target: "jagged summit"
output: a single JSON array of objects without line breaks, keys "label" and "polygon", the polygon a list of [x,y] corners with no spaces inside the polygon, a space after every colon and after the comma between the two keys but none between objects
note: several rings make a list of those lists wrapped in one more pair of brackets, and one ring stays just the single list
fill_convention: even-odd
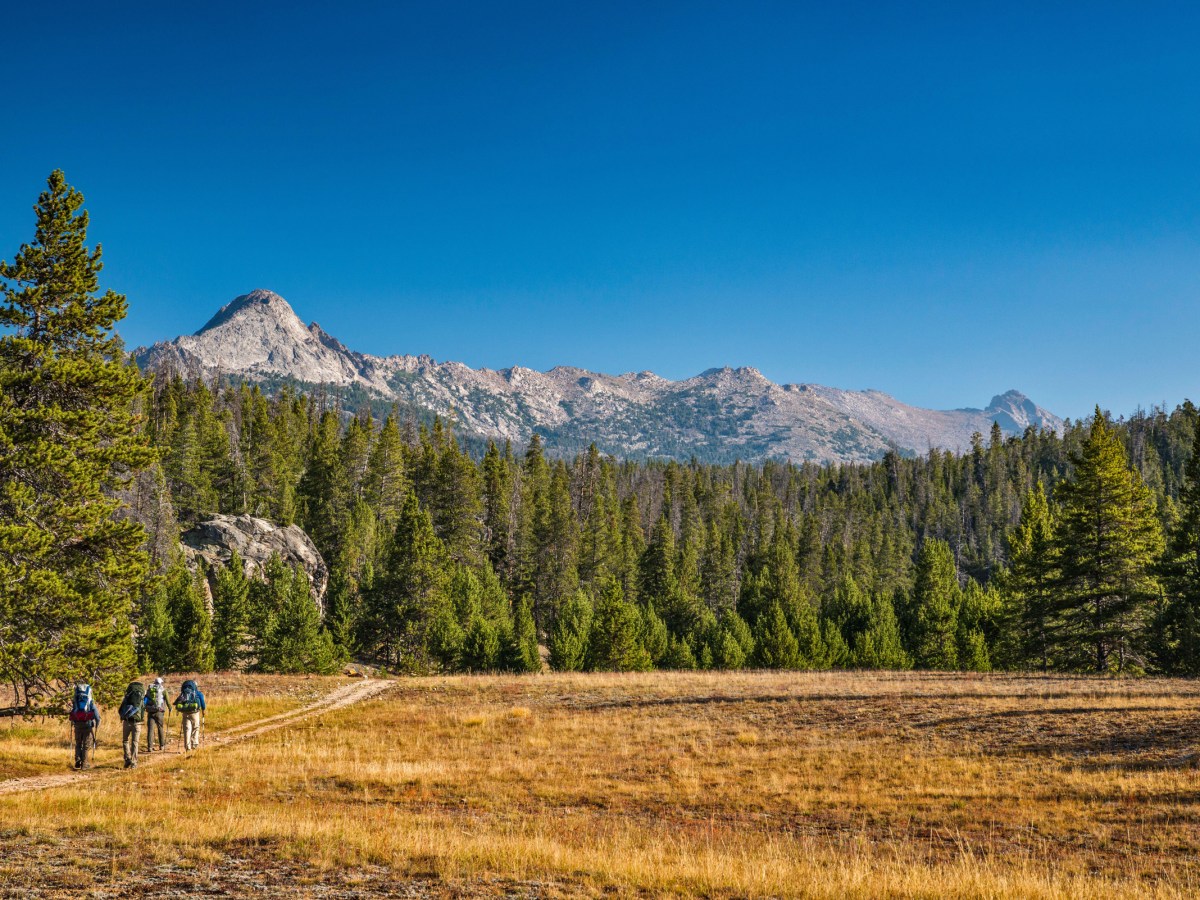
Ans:
[{"label": "jagged summit", "polygon": [[221,308],[195,335],[200,335],[207,331],[216,328],[241,315],[257,315],[271,318],[281,321],[293,320],[303,324],[287,301],[277,293],[264,289],[256,289],[247,294],[239,296]]},{"label": "jagged summit", "polygon": [[931,448],[966,450],[974,432],[987,433],[995,421],[1010,435],[1031,427],[1058,429],[1063,422],[1014,389],[996,396],[985,409],[930,410],[909,406],[880,391],[849,391],[812,384],[776,385],[754,367],[718,367],[676,382],[647,371],[612,376],[563,365],[543,373],[517,365],[497,371],[410,355],[379,357],[354,352],[314,323],[306,326],[281,295],[259,288],[224,305],[199,332],[136,351],[138,362],[146,370],[206,377],[232,375],[254,380],[285,378],[305,385],[353,386],[378,399],[398,402],[454,419],[460,433],[523,443],[536,431],[553,451],[571,454],[594,442],[601,450],[618,456],[693,457],[706,461],[782,459],[834,462],[874,460],[893,448],[922,454]]},{"label": "jagged summit", "polygon": [[986,409],[991,418],[999,423],[1004,431],[1016,433],[1021,432],[1030,427],[1039,427],[1048,414],[1022,392],[1013,389],[994,397]]},{"label": "jagged summit", "polygon": [[362,382],[378,391],[387,391],[386,383],[373,377],[367,359],[349,350],[315,324],[307,327],[283,297],[269,290],[259,289],[236,298],[224,306],[197,332],[137,352],[139,361],[145,368],[195,375],[233,374],[249,378],[282,377],[308,383],[345,385]]}]

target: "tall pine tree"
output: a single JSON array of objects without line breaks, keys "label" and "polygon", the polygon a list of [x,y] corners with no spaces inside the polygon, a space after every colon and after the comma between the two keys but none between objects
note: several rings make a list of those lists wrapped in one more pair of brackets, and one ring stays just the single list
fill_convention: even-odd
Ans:
[{"label": "tall pine tree", "polygon": [[1061,569],[1060,614],[1064,622],[1062,638],[1068,661],[1077,666],[1089,664],[1097,673],[1144,665],[1149,608],[1158,591],[1151,573],[1162,549],[1162,535],[1152,496],[1139,475],[1130,465],[1122,442],[1097,407],[1088,436],[1074,462],[1074,477],[1060,485],[1056,494],[1062,510],[1056,539]]},{"label": "tall pine tree", "polygon": [[37,203],[34,240],[22,246],[11,263],[0,261],[0,327],[6,332],[0,339],[0,585],[0,678],[15,690],[15,707],[26,710],[58,700],[71,680],[84,678],[110,696],[131,670],[135,661],[130,619],[135,600],[142,594],[150,573],[143,526],[117,516],[121,503],[113,494],[154,459],[134,409],[148,385],[123,350],[113,326],[127,313],[125,296],[98,290],[102,250],[86,248],[87,218],[82,195],[67,183],[62,171],[54,171]]}]

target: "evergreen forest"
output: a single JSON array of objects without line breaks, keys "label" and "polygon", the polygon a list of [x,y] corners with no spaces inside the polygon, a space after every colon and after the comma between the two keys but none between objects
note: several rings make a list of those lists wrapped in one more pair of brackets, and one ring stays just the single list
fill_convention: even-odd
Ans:
[{"label": "evergreen forest", "polygon": [[[890,454],[868,465],[711,464],[618,460],[591,449],[569,458],[552,457],[535,434],[525,447],[478,442],[440,419],[418,421],[411,410],[349,412],[322,390],[150,377],[138,371],[115,333],[127,300],[99,287],[101,248],[88,249],[82,197],[55,171],[38,201],[36,235],[0,273],[0,677],[17,696],[11,711],[26,712],[62,696],[71,679],[86,678],[109,692],[134,670],[328,672],[353,659],[411,673],[563,670],[912,668],[958,670],[1020,669],[1131,674],[1200,672],[1200,430],[1192,403],[1115,420],[1101,410],[1056,432],[977,435],[968,453]],[[262,578],[249,578],[237,558],[216,572],[190,568],[180,552],[180,531],[216,514],[249,515],[304,528],[325,559],[331,574],[323,611],[313,602],[305,574],[273,559]]]},{"label": "evergreen forest", "polygon": [[324,396],[281,390],[271,396],[251,384],[207,385],[175,379],[153,386],[146,423],[172,516],[169,534],[218,511],[297,523],[311,535],[333,571],[325,623],[334,658],[357,658],[408,671],[537,670],[541,652],[555,669],[740,668],[915,668],[956,670],[1021,669],[1109,672],[1195,672],[1200,666],[1200,476],[1195,407],[1190,403],[1113,422],[1102,411],[1057,433],[1033,431],[1006,439],[997,426],[963,455],[934,450],[916,459],[893,452],[871,465],[713,464],[621,461],[590,450],[568,459],[548,456],[536,435],[524,448],[488,444],[482,455],[470,455],[440,419],[427,426],[402,415],[348,414]]}]

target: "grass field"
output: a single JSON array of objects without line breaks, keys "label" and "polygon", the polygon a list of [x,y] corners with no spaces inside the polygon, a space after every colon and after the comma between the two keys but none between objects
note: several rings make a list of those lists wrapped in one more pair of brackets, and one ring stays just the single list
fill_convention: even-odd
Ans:
[{"label": "grass field", "polygon": [[[110,895],[252,893],[252,885],[299,896],[398,896],[1029,897],[1193,896],[1200,891],[1200,786],[1192,755],[1200,727],[1200,684],[1183,681],[898,674],[658,674],[402,679],[383,697],[309,718],[259,737],[130,772],[101,772],[88,781],[32,793],[0,795],[0,896]],[[271,704],[272,680],[247,678],[238,705]],[[64,726],[59,753],[62,768],[70,761]],[[6,765],[12,741],[0,737],[0,764]]]},{"label": "grass field", "polygon": [[[300,707],[330,690],[339,679],[307,677],[291,677],[228,674],[199,676],[209,707],[205,726],[217,731]],[[73,761],[73,730],[64,718],[36,718],[29,720],[0,718],[0,780],[60,772]],[[93,758],[94,765],[103,768],[120,767],[122,762],[121,725],[113,708],[101,707],[102,725],[98,735],[98,746]],[[165,679],[169,700],[173,700],[186,674]],[[172,713],[167,725],[176,740],[179,736],[180,717]],[[154,676],[145,676],[142,681],[149,683]]]}]

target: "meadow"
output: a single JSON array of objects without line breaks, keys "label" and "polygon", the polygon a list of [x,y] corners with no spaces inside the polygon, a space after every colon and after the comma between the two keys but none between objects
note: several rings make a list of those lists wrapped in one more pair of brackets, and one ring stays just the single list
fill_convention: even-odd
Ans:
[{"label": "meadow", "polygon": [[[165,754],[154,765],[127,772],[110,767],[53,789],[0,793],[0,896],[253,894],[337,897],[371,896],[1042,897],[1185,897],[1200,891],[1200,826],[1194,746],[1200,721],[1200,685],[1189,681],[918,673],[659,673],[644,674],[459,677],[395,680],[361,704],[313,713],[250,739],[220,744],[222,729],[233,729],[234,706],[279,712],[348,681],[239,676],[230,683],[227,719],[209,718],[215,740],[192,756]],[[15,741],[0,731],[0,763],[10,778]],[[71,759],[64,725],[55,750],[61,770]]]}]

